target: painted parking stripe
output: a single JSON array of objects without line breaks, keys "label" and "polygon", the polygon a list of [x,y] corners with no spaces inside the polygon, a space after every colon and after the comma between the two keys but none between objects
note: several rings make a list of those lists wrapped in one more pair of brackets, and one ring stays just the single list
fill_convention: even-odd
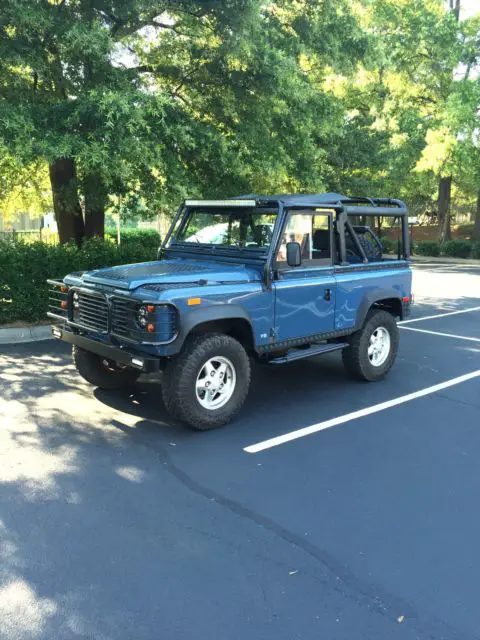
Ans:
[{"label": "painted parking stripe", "polygon": [[439,314],[429,316],[425,316],[401,321],[396,324],[402,325],[410,323],[439,318],[461,314],[478,311],[480,311],[480,306],[476,307]]},{"label": "painted parking stripe", "polygon": [[244,451],[248,453],[257,453],[321,431],[347,422],[373,414],[428,395],[473,379],[480,377],[480,369],[469,373],[403,396],[356,411],[300,429],[245,447]]},{"label": "painted parking stripe", "polygon": [[439,332],[428,330],[403,326],[400,329],[434,335],[443,337],[447,337],[451,338],[476,342],[480,342],[480,338],[462,336],[454,334]]}]

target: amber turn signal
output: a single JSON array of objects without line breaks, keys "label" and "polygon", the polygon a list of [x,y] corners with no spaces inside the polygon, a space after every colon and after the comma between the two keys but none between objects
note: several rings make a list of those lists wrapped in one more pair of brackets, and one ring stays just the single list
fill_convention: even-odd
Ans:
[{"label": "amber turn signal", "polygon": [[150,323],[150,324],[147,325],[147,331],[150,333],[154,333],[155,331],[155,325]]},{"label": "amber turn signal", "polygon": [[68,305],[68,302],[64,300],[65,301],[61,301],[60,305],[62,309],[67,309]]},{"label": "amber turn signal", "polygon": [[146,310],[147,308],[147,312],[152,313],[156,312],[155,311],[155,306],[153,305],[147,305]]},{"label": "amber turn signal", "polygon": [[63,285],[63,286],[60,287],[60,292],[63,293],[68,293],[68,287]]}]

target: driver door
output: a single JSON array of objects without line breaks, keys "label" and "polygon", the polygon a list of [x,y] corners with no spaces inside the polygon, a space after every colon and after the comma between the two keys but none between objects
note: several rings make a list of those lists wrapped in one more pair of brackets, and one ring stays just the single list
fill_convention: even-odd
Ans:
[{"label": "driver door", "polygon": [[[277,254],[276,263],[276,279],[274,283],[275,297],[275,342],[281,342],[293,339],[299,339],[335,330],[335,303],[336,285],[333,266],[333,236],[332,215],[328,212],[310,211],[291,211],[288,217],[283,238]],[[286,242],[298,242],[301,248],[302,264],[297,267],[290,267],[286,261]]]}]

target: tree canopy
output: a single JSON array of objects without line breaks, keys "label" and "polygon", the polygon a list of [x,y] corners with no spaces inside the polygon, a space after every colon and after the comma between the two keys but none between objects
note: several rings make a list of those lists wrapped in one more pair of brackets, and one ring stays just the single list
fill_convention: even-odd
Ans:
[{"label": "tree canopy", "polygon": [[6,160],[1,165],[0,208],[5,187],[19,188],[4,176],[20,175],[43,176],[43,188],[47,170],[61,241],[103,234],[105,208],[119,198],[138,202],[147,211],[170,207],[186,196],[228,196],[243,192],[341,190],[357,194],[401,196],[417,207],[434,206],[439,183],[447,178],[473,200],[478,192],[479,162],[478,139],[480,16],[463,22],[439,0],[53,0],[3,0],[0,16],[0,140]]}]

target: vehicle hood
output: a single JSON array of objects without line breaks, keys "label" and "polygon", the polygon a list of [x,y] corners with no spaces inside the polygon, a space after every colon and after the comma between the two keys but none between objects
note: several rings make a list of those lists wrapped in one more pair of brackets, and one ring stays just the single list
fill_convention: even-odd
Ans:
[{"label": "vehicle hood", "polygon": [[149,284],[171,285],[184,284],[200,285],[260,281],[261,277],[258,270],[244,264],[237,264],[217,262],[195,261],[176,259],[141,263],[104,268],[84,273],[81,280],[85,283],[100,284],[117,288],[131,290]]}]

